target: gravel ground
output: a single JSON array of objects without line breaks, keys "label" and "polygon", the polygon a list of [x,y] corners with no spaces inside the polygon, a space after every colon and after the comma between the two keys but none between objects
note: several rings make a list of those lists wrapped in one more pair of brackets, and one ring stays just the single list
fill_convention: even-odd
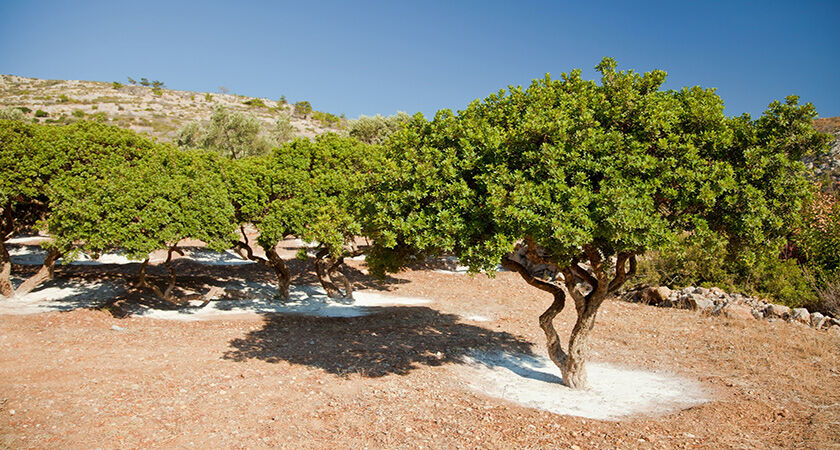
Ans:
[{"label": "gravel ground", "polygon": [[[535,320],[551,300],[510,273],[500,272],[496,278],[420,270],[402,272],[382,283],[368,281],[362,261],[350,261],[349,277],[358,287],[391,295],[431,299],[429,304],[374,307],[372,314],[359,317],[317,317],[277,314],[238,316],[231,320],[183,322],[122,315],[125,306],[147,301],[136,294],[126,294],[107,308],[0,316],[0,448],[115,448],[119,447],[282,448],[586,448],[746,448],[781,447],[840,448],[840,336],[785,322],[760,322],[704,316],[695,312],[608,301],[603,305],[592,338],[593,362],[677,377],[697,385],[710,400],[675,412],[653,411],[616,420],[598,420],[554,413],[498,398],[490,387],[483,392],[470,362],[475,355],[497,352],[535,358],[544,356],[544,338]],[[212,266],[181,263],[178,283],[188,289],[219,280],[229,283],[238,278],[270,283],[272,273],[256,265]],[[116,284],[136,266],[60,266],[57,277],[68,282],[105,278]],[[567,336],[575,316],[570,307],[555,320],[559,331]],[[315,279],[309,273],[294,279],[296,285],[312,284]],[[311,269],[305,262],[292,261],[293,271]]]}]

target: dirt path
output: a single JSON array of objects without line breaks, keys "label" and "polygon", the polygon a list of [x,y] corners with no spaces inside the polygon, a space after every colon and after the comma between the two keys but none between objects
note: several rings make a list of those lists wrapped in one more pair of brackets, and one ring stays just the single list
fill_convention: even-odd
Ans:
[{"label": "dirt path", "polygon": [[[543,337],[535,319],[550,301],[508,272],[493,279],[425,270],[402,273],[381,287],[383,293],[432,299],[430,305],[382,306],[371,315],[359,317],[311,317],[299,315],[269,315],[233,320],[182,322],[133,317],[120,320],[107,310],[80,310],[0,317],[0,447],[18,448],[173,447],[228,448],[459,448],[569,447],[596,448],[794,447],[827,448],[840,446],[840,337],[784,322],[750,322],[702,316],[698,313],[610,301],[603,306],[593,336],[594,360],[615,366],[683,377],[699,384],[712,401],[670,414],[606,421],[556,414],[501,399],[476,387],[469,356],[483,351],[542,356]],[[557,320],[558,329],[567,334],[573,322],[573,311],[567,310]],[[364,279],[361,263],[352,261],[354,282]],[[222,268],[230,276],[243,274],[248,267]]]}]

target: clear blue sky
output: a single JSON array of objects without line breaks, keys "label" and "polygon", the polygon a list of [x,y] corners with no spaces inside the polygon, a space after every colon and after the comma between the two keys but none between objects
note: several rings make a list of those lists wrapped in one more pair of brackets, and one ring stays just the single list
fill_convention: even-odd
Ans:
[{"label": "clear blue sky", "polygon": [[669,72],[668,88],[697,85],[718,88],[730,116],[746,112],[759,116],[771,101],[793,93],[814,104],[821,117],[840,116],[840,0],[812,1],[515,1],[228,1],[28,1],[0,0],[0,73],[51,79],[75,79],[125,82],[127,76],[163,80],[172,89],[216,91],[220,85],[242,95],[310,101],[316,109],[356,117],[361,114],[392,114],[399,110],[432,114],[439,108],[458,109],[507,85],[527,84],[533,79],[582,67],[586,78],[596,78],[593,68],[604,55],[617,58],[620,68],[646,71],[657,68]]}]

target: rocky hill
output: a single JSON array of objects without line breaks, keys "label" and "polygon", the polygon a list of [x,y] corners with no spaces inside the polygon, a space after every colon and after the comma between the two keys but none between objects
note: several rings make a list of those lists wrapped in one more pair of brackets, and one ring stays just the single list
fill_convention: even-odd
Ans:
[{"label": "rocky hill", "polygon": [[101,121],[147,134],[164,141],[172,141],[184,125],[190,122],[208,120],[216,107],[220,105],[234,111],[247,112],[270,127],[284,114],[289,115],[296,135],[310,137],[329,131],[338,131],[347,121],[334,115],[315,111],[297,111],[294,105],[264,98],[256,98],[230,94],[183,91],[120,83],[68,80],[47,80],[10,75],[0,75],[0,108],[16,107],[22,110],[27,118],[44,123],[66,123],[84,118]]}]

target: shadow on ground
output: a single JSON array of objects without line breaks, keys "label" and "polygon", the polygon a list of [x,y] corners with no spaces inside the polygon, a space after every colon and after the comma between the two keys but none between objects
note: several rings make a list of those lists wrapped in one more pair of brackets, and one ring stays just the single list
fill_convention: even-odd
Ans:
[{"label": "shadow on ground", "polygon": [[422,365],[435,366],[450,363],[464,363],[467,356],[480,349],[533,355],[531,343],[517,336],[459,322],[459,316],[441,313],[428,307],[382,307],[373,315],[350,318],[331,318],[285,315],[268,315],[262,328],[230,342],[232,349],[224,354],[223,359],[238,361],[254,359],[275,363],[283,361],[320,368],[337,375],[359,374],[368,377],[379,377],[391,374],[406,374]]}]

